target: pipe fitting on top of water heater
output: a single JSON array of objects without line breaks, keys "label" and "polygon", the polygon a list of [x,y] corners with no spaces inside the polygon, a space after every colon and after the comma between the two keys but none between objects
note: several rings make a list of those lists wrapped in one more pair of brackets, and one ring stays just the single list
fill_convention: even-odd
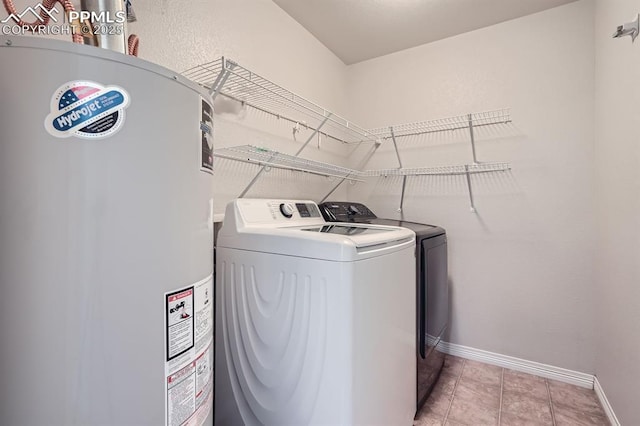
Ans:
[{"label": "pipe fitting on top of water heater", "polygon": [[[82,20],[81,25],[96,30],[89,35],[85,35],[85,43],[99,47],[108,49],[125,54],[130,53],[127,38],[127,25],[128,20],[126,0],[81,0],[81,10],[87,14],[90,18]],[[101,19],[101,21],[95,21],[95,19]]]}]

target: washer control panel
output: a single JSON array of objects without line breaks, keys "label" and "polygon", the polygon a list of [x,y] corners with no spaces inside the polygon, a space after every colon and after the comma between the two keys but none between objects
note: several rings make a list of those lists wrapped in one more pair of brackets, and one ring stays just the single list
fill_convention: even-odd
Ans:
[{"label": "washer control panel", "polygon": [[320,211],[315,203],[296,203],[295,205],[298,212],[301,218],[317,218],[321,217]]},{"label": "washer control panel", "polygon": [[295,203],[291,202],[283,202],[279,204],[278,208],[281,215],[288,219],[293,218],[295,215],[301,218],[320,218],[321,216],[319,209],[315,203],[304,203],[299,202]]},{"label": "washer control panel", "polygon": [[279,206],[280,213],[285,217],[290,219],[293,215],[295,210],[293,204],[289,203],[281,203]]},{"label": "washer control panel", "polygon": [[288,224],[294,225],[298,223],[303,224],[324,222],[320,210],[315,202],[303,200],[278,200],[256,199],[238,199],[235,202],[243,222],[246,224]]}]

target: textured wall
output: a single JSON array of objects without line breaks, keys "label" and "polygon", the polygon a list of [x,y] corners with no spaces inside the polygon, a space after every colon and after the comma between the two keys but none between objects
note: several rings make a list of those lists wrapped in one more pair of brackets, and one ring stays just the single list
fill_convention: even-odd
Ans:
[{"label": "textured wall", "polygon": [[633,45],[630,38],[612,39],[611,35],[618,25],[631,21],[640,10],[640,2],[636,0],[599,0],[596,4],[596,160],[599,237],[597,243],[597,292],[598,308],[596,312],[599,338],[595,348],[597,356],[595,372],[620,422],[625,425],[640,425],[640,409],[638,405],[637,379],[640,375],[640,266],[640,148],[637,128],[639,120],[637,105],[640,100],[640,87],[637,82],[640,71],[640,46],[637,39]]},{"label": "textured wall", "polygon": [[344,82],[344,65],[339,59],[274,3],[270,0],[198,0],[189,2],[161,0],[134,0],[133,4],[139,21],[129,27],[141,37],[141,57],[179,71],[224,55],[295,92],[331,109],[340,114],[345,112]]},{"label": "textured wall", "polygon": [[[140,57],[178,71],[225,56],[296,93],[339,113],[343,113],[346,106],[344,64],[302,27],[270,0],[224,0],[181,2],[162,0],[135,0],[134,7],[139,20],[129,28],[141,37]],[[249,144],[275,149],[288,154],[294,154],[310,132],[299,133],[294,141],[292,137],[292,124],[250,109],[239,116],[230,116],[216,121],[215,148]],[[292,197],[321,199],[334,184],[326,178],[274,170],[259,180],[257,185],[248,193],[247,197]],[[225,160],[216,161],[214,196],[215,212],[222,213],[227,202],[237,196],[260,169],[256,166]],[[330,141],[320,147],[314,142],[302,152],[305,157],[323,161],[344,162],[345,147]]]},{"label": "textured wall", "polygon": [[[452,297],[451,342],[589,373],[594,373],[594,246],[596,240],[592,184],[594,96],[593,2],[582,1],[358,64],[348,67],[348,83],[352,118],[366,126],[380,126],[507,107],[512,107],[513,125],[479,130],[477,148],[479,161],[511,161],[513,172],[475,177],[473,183],[478,214],[470,214],[465,179],[458,177],[410,178],[405,201],[405,218],[440,225],[448,230]],[[472,159],[468,133],[454,132],[399,141],[405,167],[470,163]],[[350,198],[368,203],[380,216],[396,216],[401,180],[396,178],[382,178],[350,188]],[[389,142],[373,156],[370,167],[397,167],[395,156]]]}]

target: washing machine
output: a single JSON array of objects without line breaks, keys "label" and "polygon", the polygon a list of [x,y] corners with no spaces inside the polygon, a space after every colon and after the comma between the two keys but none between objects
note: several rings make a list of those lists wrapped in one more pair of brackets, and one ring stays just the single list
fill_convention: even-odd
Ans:
[{"label": "washing machine", "polygon": [[326,223],[314,201],[239,199],[229,204],[217,239],[215,425],[412,425],[415,411],[415,251],[415,233],[409,229],[379,225]]},{"label": "washing machine", "polygon": [[425,402],[438,379],[444,365],[444,354],[435,350],[448,327],[449,305],[447,254],[447,239],[445,230],[441,227],[425,224],[405,221],[379,218],[364,204],[349,202],[325,202],[320,205],[321,213],[328,222],[347,222],[384,225],[404,227],[413,230],[416,234],[416,282],[415,286],[416,314],[417,373],[416,378],[416,409],[419,410]]}]

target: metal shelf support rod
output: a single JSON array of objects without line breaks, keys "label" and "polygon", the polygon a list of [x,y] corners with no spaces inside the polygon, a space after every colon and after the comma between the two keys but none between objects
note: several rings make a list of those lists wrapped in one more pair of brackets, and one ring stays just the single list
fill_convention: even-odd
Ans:
[{"label": "metal shelf support rod", "polygon": [[213,102],[217,96],[220,92],[221,88],[226,84],[226,82],[230,75],[231,71],[235,66],[235,63],[231,62],[227,70],[227,60],[222,56],[222,71],[218,75],[218,76],[212,85],[209,93],[210,93]]},{"label": "metal shelf support rod", "polygon": [[[371,158],[376,152],[381,145],[380,143],[376,143],[370,153],[365,156],[359,166],[359,170],[362,170],[370,160]],[[348,179],[350,175],[341,179],[322,199],[320,203],[324,202],[332,193],[336,191],[339,186]],[[359,142],[356,148],[361,144],[363,142]],[[362,172],[360,172],[360,176],[362,176]],[[349,155],[353,154],[354,150]]]},{"label": "metal shelf support rod", "polygon": [[465,165],[466,179],[469,193],[470,203],[470,209],[472,213],[476,213],[476,208],[475,208],[473,195],[471,181],[469,169],[469,165]]},{"label": "metal shelf support rod", "polygon": [[401,219],[402,221],[404,218],[403,206],[404,202],[406,185],[407,180],[407,176],[403,174],[403,179],[402,186],[400,204],[398,211],[400,213]]},{"label": "metal shelf support rod", "polygon": [[[302,146],[296,153],[293,157],[297,157],[311,141],[329,119],[330,115],[329,114],[313,132]],[[256,175],[249,183],[241,193],[238,198],[243,198],[269,166],[263,165]],[[269,160],[270,163],[276,157],[278,153],[274,153],[272,157]]]},{"label": "metal shelf support rod", "polygon": [[294,156],[294,157],[298,157],[299,155],[319,132],[321,128],[325,125],[331,116],[331,113],[329,113],[320,124],[317,128],[316,127],[310,136],[309,136],[307,140],[299,149]]},{"label": "metal shelf support rod", "polygon": [[[243,198],[250,189],[257,181],[260,177],[266,170],[268,166],[267,165],[263,165],[262,167],[250,182],[240,194],[238,198]],[[275,153],[270,157],[269,162],[273,161],[278,154],[279,153]]]},{"label": "metal shelf support rod", "polygon": [[[396,155],[399,166],[399,170],[403,168],[403,166],[399,152],[394,131],[393,126],[390,126],[389,129]],[[403,208],[405,191],[407,178],[408,177],[404,176],[403,177],[401,196],[400,203],[398,211],[401,215],[401,218],[403,218]]]},{"label": "metal shelf support rod", "polygon": [[400,170],[403,166],[399,152],[393,127],[391,127],[393,126],[389,127],[390,133],[393,143],[399,166]]},{"label": "metal shelf support rod", "polygon": [[322,203],[326,201],[326,200],[332,193],[336,191],[339,186],[346,180],[348,179],[348,177],[344,177],[320,200],[320,203]]},{"label": "metal shelf support rod", "polygon": [[473,158],[473,162],[474,164],[478,164],[477,158],[476,155],[475,142],[473,126],[474,127],[473,121],[472,114],[468,114],[468,118],[470,135],[472,151]]}]

